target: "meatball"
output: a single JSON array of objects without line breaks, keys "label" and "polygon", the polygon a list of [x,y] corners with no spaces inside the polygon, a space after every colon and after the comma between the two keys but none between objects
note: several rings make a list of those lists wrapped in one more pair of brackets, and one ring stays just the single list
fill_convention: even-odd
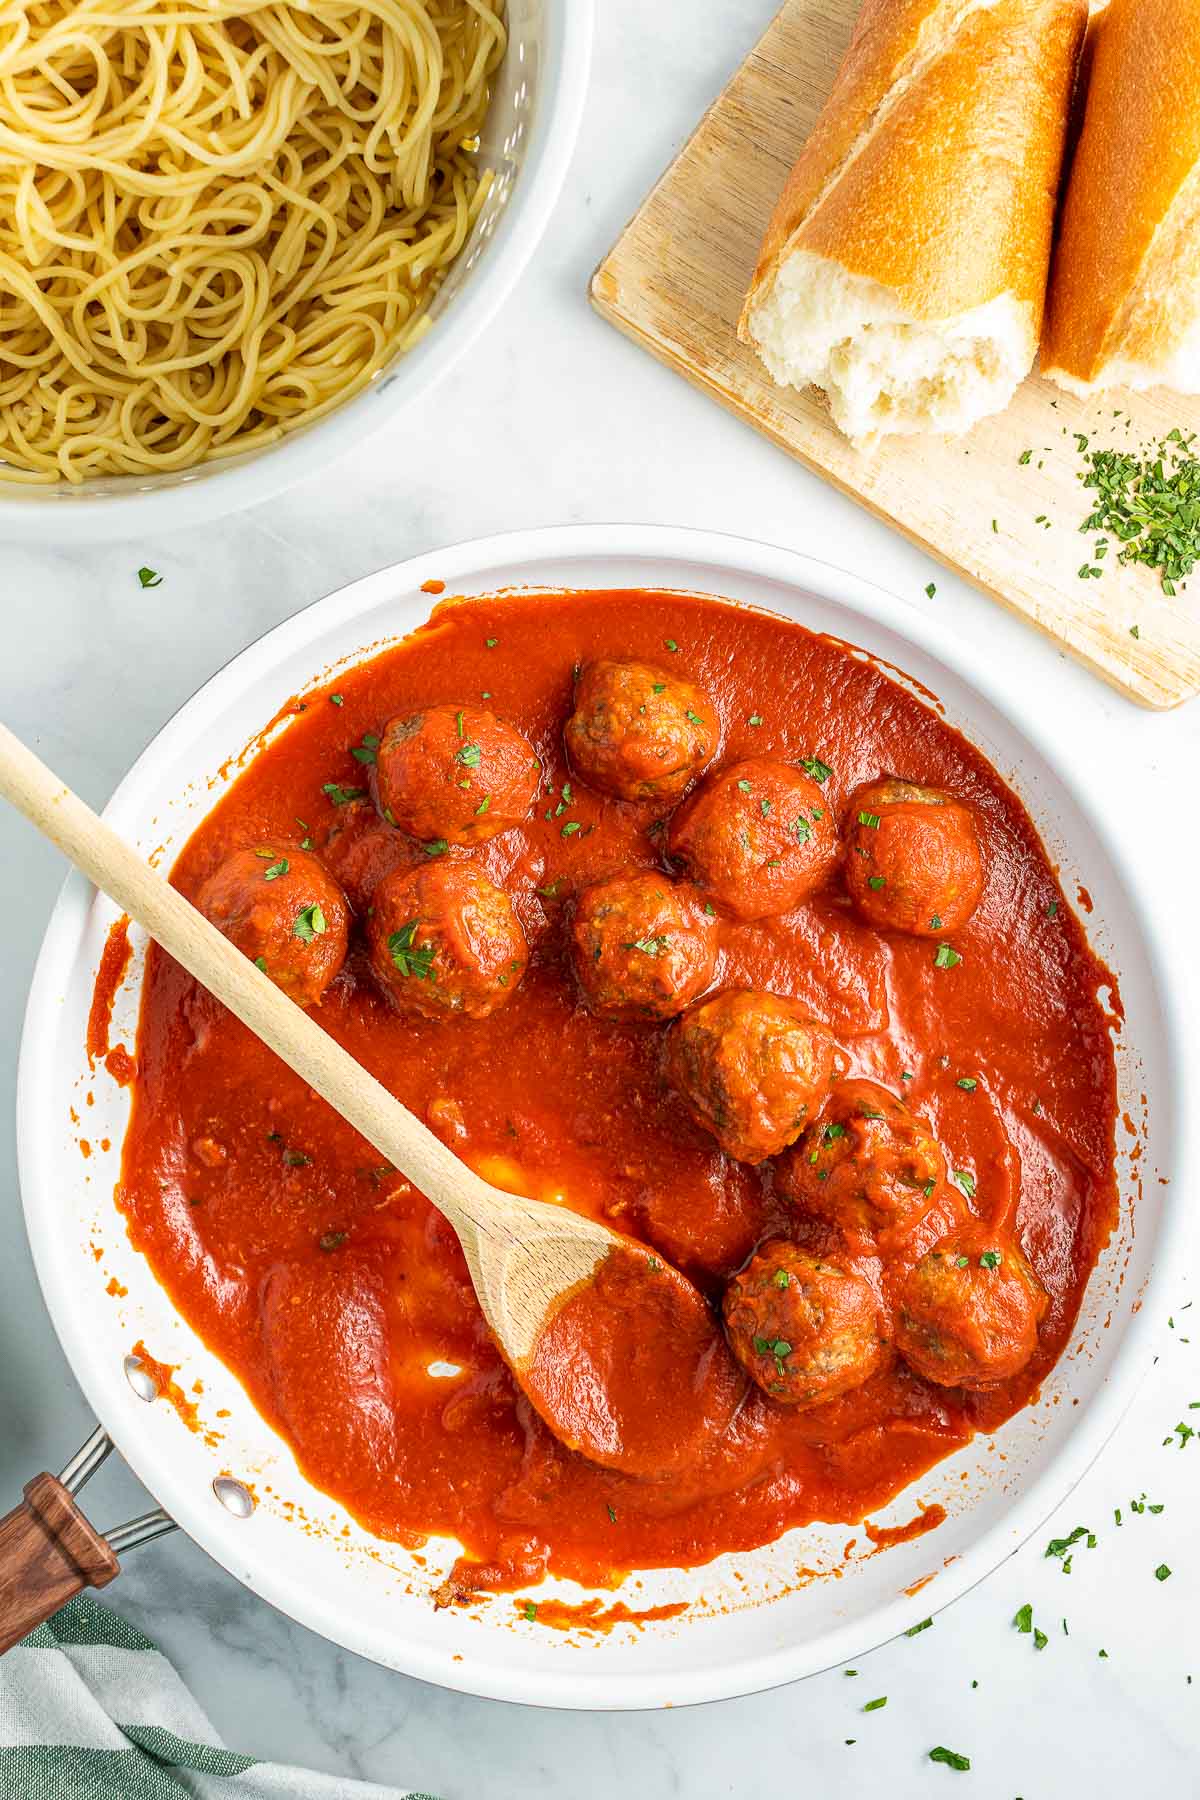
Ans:
[{"label": "meatball", "polygon": [[574,710],[564,729],[565,744],[574,770],[591,785],[621,800],[638,801],[676,797],[711,759],[718,743],[719,725],[712,704],[700,689],[666,670],[650,664],[602,659],[586,664],[577,678]]},{"label": "meatball", "polygon": [[855,789],[847,804],[843,820],[846,886],[858,913],[872,926],[927,937],[957,929],[969,919],[981,899],[985,874],[972,809],[946,793],[886,776]]},{"label": "meatball", "polygon": [[336,806],[329,818],[315,827],[316,848],[323,863],[339,884],[356,915],[365,916],[374,889],[381,878],[398,866],[411,866],[411,861],[424,856],[417,847],[406,843],[380,816],[370,798],[362,796]]},{"label": "meatball", "polygon": [[1028,1363],[1037,1346],[1038,1326],[1048,1306],[1047,1296],[1013,1235],[974,1218],[944,1238],[913,1267],[900,1286],[897,1296],[896,1345],[910,1366],[929,1381],[944,1386],[981,1390],[1014,1377]]},{"label": "meatball", "polygon": [[197,909],[301,1007],[316,1005],[341,969],[347,953],[350,911],[341,889],[314,856],[283,842],[237,851],[208,876],[195,897]]},{"label": "meatball", "polygon": [[378,806],[390,823],[421,841],[465,845],[482,843],[522,823],[531,809],[541,777],[541,766],[528,740],[487,710],[446,705],[388,721],[376,753]]},{"label": "meatball", "polygon": [[819,785],[808,775],[784,762],[764,757],[740,761],[707,780],[674,817],[669,836],[670,853],[684,864],[695,881],[741,920],[753,920],[789,911],[826,881],[838,858],[838,840],[832,815]]},{"label": "meatball", "polygon": [[524,934],[508,896],[468,861],[434,863],[414,871],[397,870],[384,877],[376,889],[368,922],[368,941],[373,969],[386,990],[402,1008],[436,1018],[455,1013],[482,1019],[510,999],[524,974],[528,954]]},{"label": "meatball", "polygon": [[875,1295],[863,1277],[806,1254],[785,1238],[765,1243],[725,1290],[723,1309],[730,1345],[743,1368],[772,1399],[799,1408],[809,1408],[838,1397],[865,1382],[884,1363],[885,1347]]},{"label": "meatball", "polygon": [[771,993],[730,990],[694,1008],[672,1026],[666,1042],[666,1076],[698,1122],[714,1134],[727,1154],[739,1161],[757,1163],[779,1153],[794,1141],[824,1101],[835,1072],[835,1044],[827,1027],[809,1017],[798,1003]]},{"label": "meatball", "polygon": [[675,885],[659,873],[648,871],[613,878],[584,889],[578,898],[572,928],[576,973],[592,1011],[613,1018],[670,1018],[683,1011],[712,982],[717,958],[717,920],[693,889]]},{"label": "meatball", "polygon": [[836,1085],[823,1112],[776,1166],[776,1183],[779,1191],[806,1211],[849,1233],[888,1240],[903,1237],[928,1211],[932,1198],[946,1181],[945,1159],[927,1123],[913,1114],[900,1099],[871,1081],[853,1080]]}]

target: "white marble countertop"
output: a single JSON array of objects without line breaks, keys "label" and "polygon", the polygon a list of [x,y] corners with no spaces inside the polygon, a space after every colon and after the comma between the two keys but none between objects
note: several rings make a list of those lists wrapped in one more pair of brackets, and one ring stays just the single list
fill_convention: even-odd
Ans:
[{"label": "white marble countertop", "polygon": [[[440,390],[317,482],[220,526],[78,554],[0,548],[0,714],[93,802],[101,804],[140,748],[201,681],[262,631],[338,585],[419,550],[520,525],[611,519],[695,524],[811,550],[918,600],[1010,678],[1013,711],[1037,707],[1066,744],[1091,746],[1091,767],[1179,891],[1178,923],[1195,916],[1196,834],[1170,803],[1191,795],[1200,747],[1200,707],[1161,717],[1136,710],[633,348],[590,313],[584,296],[590,270],[768,19],[775,1],[601,0],[596,63],[582,142],[546,245],[494,327]],[[981,1800],[1062,1800],[1065,1795],[1198,1794],[1200,1549],[1194,1528],[1200,1443],[1162,1443],[1200,1395],[1200,1313],[1161,1319],[1161,1353],[1124,1425],[1052,1527],[922,1634],[861,1658],[855,1680],[840,1670],[779,1692],[688,1712],[611,1716],[541,1713],[441,1692],[371,1666],[288,1623],[178,1536],[137,1555],[113,1597],[173,1657],[230,1744],[249,1752],[426,1789],[452,1800],[599,1800],[624,1789],[646,1800],[775,1792],[842,1800],[865,1793],[935,1794],[958,1781]],[[0,1196],[8,1247],[0,1269],[0,1506],[12,1503],[29,1474],[64,1462],[90,1426],[37,1291],[19,1217],[10,1099],[0,1112]],[[37,945],[63,870],[53,853],[6,813],[0,823],[0,1093],[12,1097],[21,1014]],[[147,1505],[129,1473],[109,1467],[87,1495],[101,1525]],[[1082,1522],[1098,1534],[1096,1550],[1077,1553],[1069,1576],[1043,1554],[1045,1538]],[[1043,1652],[1010,1627],[1024,1601],[1054,1627]],[[972,1756],[969,1777],[927,1763],[936,1743]],[[164,575],[161,587],[141,592],[135,570],[146,562]],[[1165,1511],[1132,1516],[1128,1503],[1144,1493]],[[883,1694],[888,1707],[864,1716],[862,1703]],[[1181,940],[1180,979],[1193,980]]]}]

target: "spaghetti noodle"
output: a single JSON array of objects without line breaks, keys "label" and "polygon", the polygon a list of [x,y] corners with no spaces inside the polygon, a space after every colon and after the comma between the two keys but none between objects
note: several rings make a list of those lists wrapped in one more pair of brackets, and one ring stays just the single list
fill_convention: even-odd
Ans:
[{"label": "spaghetti noodle", "polygon": [[265,445],[339,405],[421,332],[423,308],[466,238],[487,186],[471,159],[488,104],[488,79],[504,54],[503,0],[301,0],[18,0],[0,9],[0,479],[38,484],[174,470]]}]

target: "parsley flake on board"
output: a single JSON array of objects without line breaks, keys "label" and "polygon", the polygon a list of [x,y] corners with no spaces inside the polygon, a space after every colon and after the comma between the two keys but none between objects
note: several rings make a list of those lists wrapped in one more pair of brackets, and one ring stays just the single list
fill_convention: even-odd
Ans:
[{"label": "parsley flake on board", "polygon": [[887,1706],[887,1696],[880,1696],[864,1704],[861,1710],[865,1713],[874,1712]]},{"label": "parsley flake on board", "polygon": [[949,1749],[944,1746],[937,1746],[929,1752],[929,1761],[939,1763],[961,1772],[969,1771],[971,1767],[971,1762],[969,1757]]},{"label": "parsley flake on board", "polygon": [[164,578],[156,571],[148,567],[144,566],[138,569],[137,574],[140,585],[143,590],[154,588],[162,584]]},{"label": "parsley flake on board", "polygon": [[1094,509],[1080,527],[1081,533],[1106,532],[1119,541],[1118,561],[1156,569],[1164,594],[1172,598],[1200,561],[1200,463],[1192,452],[1196,435],[1185,436],[1177,427],[1141,455],[1109,449],[1089,449],[1085,439],[1076,440],[1084,465],[1078,479],[1096,496]]},{"label": "parsley flake on board", "polygon": [[932,1617],[929,1617],[909,1628],[905,1633],[906,1637],[912,1638],[930,1628],[933,1623]]}]

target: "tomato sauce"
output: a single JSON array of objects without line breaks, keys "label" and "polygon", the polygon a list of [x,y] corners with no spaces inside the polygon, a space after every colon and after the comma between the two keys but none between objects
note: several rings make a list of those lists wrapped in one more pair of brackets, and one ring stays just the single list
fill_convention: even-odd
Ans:
[{"label": "tomato sauce", "polygon": [[768,614],[655,592],[444,600],[426,627],[299,702],[185,846],[171,878],[189,896],[231,852],[262,841],[326,848],[360,916],[377,879],[425,854],[351,796],[371,779],[351,750],[393,716],[433,704],[487,705],[533,742],[546,776],[526,824],[469,853],[513,898],[531,947],[530,969],[511,1001],[488,1019],[401,1017],[377,988],[357,931],[349,959],[313,1016],[488,1180],[601,1217],[689,1275],[712,1300],[764,1237],[799,1234],[796,1212],[774,1188],[770,1168],[730,1163],[662,1081],[660,1027],[597,1020],[579,1001],[567,949],[571,897],[582,886],[625,867],[663,867],[666,806],[617,804],[573,780],[561,747],[576,663],[601,654],[670,664],[712,697],[722,728],[718,765],[753,755],[822,759],[834,811],[857,784],[885,772],[949,790],[974,809],[988,872],[980,909],[953,937],[960,963],[939,968],[930,941],[875,932],[853,916],[839,878],[789,915],[746,925],[721,919],[718,982],[793,995],[834,1030],[854,1074],[883,1083],[929,1120],[981,1218],[1017,1230],[1050,1299],[1033,1362],[1014,1380],[982,1394],[932,1387],[893,1358],[860,1389],[809,1411],[787,1410],[753,1389],[714,1451],[650,1481],[584,1463],[551,1436],[520,1392],[483,1326],[455,1236],[424,1199],[163,953],[148,956],[120,1199],[132,1238],[189,1322],[235,1373],[311,1479],[380,1536],[411,1543],[434,1531],[462,1541],[459,1589],[527,1585],[547,1570],[600,1584],[633,1567],[693,1565],[815,1520],[858,1522],[979,1430],[991,1430],[1028,1401],[1067,1342],[1083,1289],[1115,1215],[1113,1015],[1116,983],[1091,953],[1024,810],[989,763],[924,702],[849,648]]}]

